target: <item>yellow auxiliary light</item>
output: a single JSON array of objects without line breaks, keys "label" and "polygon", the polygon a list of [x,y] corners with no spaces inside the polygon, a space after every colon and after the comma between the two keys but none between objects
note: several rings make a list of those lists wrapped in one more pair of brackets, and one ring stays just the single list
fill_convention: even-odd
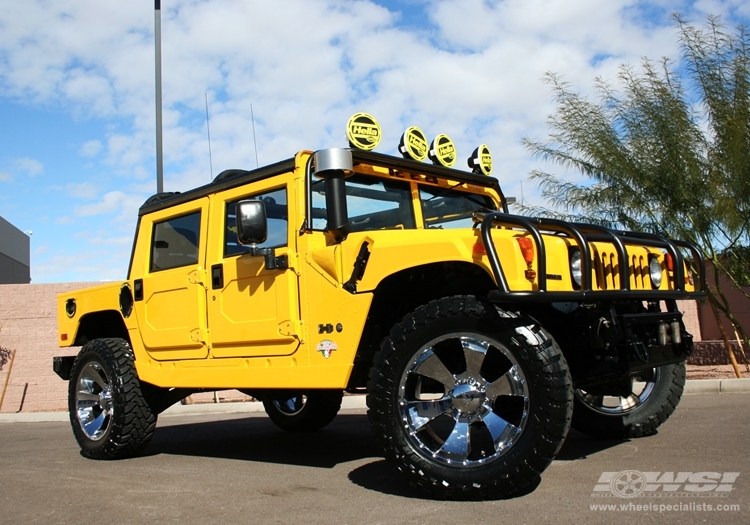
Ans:
[{"label": "yellow auxiliary light", "polygon": [[381,129],[376,119],[367,113],[355,113],[349,120],[347,124],[347,138],[351,147],[368,151],[373,150],[379,143],[381,139]]},{"label": "yellow auxiliary light", "polygon": [[456,152],[455,147],[451,139],[445,134],[439,134],[433,141],[430,146],[429,153],[429,157],[434,164],[452,168],[456,161]]},{"label": "yellow auxiliary light", "polygon": [[490,175],[492,171],[492,160],[490,152],[488,148],[485,144],[483,144],[476,148],[468,160],[468,165],[474,173],[479,174]]},{"label": "yellow auxiliary light", "polygon": [[418,161],[422,161],[426,159],[428,154],[428,143],[425,135],[419,127],[411,126],[405,131],[400,140],[399,147],[400,153],[406,158],[410,158]]}]

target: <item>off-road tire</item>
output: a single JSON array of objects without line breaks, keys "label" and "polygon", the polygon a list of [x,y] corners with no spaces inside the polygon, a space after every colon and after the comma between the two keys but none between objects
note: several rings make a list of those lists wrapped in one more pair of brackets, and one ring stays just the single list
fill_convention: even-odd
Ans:
[{"label": "off-road tire", "polygon": [[85,457],[102,460],[122,459],[138,455],[149,443],[156,427],[157,415],[152,411],[143,394],[134,364],[134,353],[125,340],[117,338],[93,339],[84,345],[73,364],[69,384],[69,413],[74,435]]},{"label": "off-road tire", "polygon": [[634,394],[635,405],[629,409],[604,413],[601,408],[596,408],[599,404],[592,401],[587,402],[586,392],[575,390],[572,427],[578,431],[593,437],[605,439],[615,439],[636,438],[655,434],[658,427],[664,423],[675,410],[681,398],[686,380],[686,369],[684,363],[660,366],[656,370],[655,381],[645,383],[647,389],[651,383],[652,387],[645,397],[642,393],[641,398]]},{"label": "off-road tire", "polygon": [[266,412],[275,425],[281,429],[290,432],[306,432],[318,430],[326,426],[333,421],[340,409],[343,395],[343,390],[309,390],[302,392],[289,393],[277,399],[267,398],[262,401]]},{"label": "off-road tire", "polygon": [[[541,472],[550,464],[562,445],[569,428],[572,410],[572,383],[567,364],[557,343],[535,320],[481,303],[474,296],[453,296],[436,300],[418,308],[393,327],[375,357],[368,385],[368,414],[375,439],[390,462],[414,485],[441,499],[496,499],[511,496],[538,479]],[[499,383],[505,383],[511,394],[500,394]],[[443,397],[438,401],[421,401],[430,395]],[[452,430],[439,429],[443,423],[454,424]],[[451,374],[435,373],[442,365]],[[447,411],[434,418],[444,407]]]}]

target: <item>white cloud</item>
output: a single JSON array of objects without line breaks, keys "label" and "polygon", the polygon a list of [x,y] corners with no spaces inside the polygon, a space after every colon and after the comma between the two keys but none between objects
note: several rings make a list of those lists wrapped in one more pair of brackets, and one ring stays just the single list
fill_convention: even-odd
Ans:
[{"label": "white cloud", "polygon": [[120,191],[112,191],[105,194],[100,201],[90,204],[75,206],[74,211],[75,215],[79,217],[90,217],[103,215],[111,220],[120,221],[134,222],[139,208],[145,200],[144,196],[130,194]]},{"label": "white cloud", "polygon": [[0,172],[0,182],[12,182],[13,178],[12,177],[9,173],[5,172]]},{"label": "white cloud", "polygon": [[86,142],[82,145],[79,151],[80,154],[85,157],[96,157],[101,151],[103,147],[101,141],[94,139]]},{"label": "white cloud", "polygon": [[13,167],[15,170],[24,172],[30,177],[34,177],[43,173],[44,173],[44,167],[42,163],[38,160],[26,157],[21,158],[17,159],[13,162]]},{"label": "white cloud", "polygon": [[69,195],[81,199],[94,199],[98,194],[98,190],[97,186],[89,182],[85,182],[81,183],[68,183],[65,188]]}]

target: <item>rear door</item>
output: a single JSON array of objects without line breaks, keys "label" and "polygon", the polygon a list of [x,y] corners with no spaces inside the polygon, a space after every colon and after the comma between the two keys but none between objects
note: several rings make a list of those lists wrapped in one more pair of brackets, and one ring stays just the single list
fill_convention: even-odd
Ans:
[{"label": "rear door", "polygon": [[207,357],[208,351],[206,340],[206,318],[205,249],[208,215],[208,198],[202,198],[141,217],[138,244],[147,246],[147,256],[139,259],[142,268],[138,268],[132,285],[135,298],[135,310],[143,343],[150,355],[157,360],[198,359]]}]

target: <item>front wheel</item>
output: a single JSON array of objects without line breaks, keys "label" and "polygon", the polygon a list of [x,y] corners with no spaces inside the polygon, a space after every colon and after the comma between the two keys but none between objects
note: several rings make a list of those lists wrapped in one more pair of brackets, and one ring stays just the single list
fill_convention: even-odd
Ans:
[{"label": "front wheel", "polygon": [[579,389],[575,389],[572,425],[576,430],[594,437],[610,439],[635,438],[654,434],[659,426],[665,422],[674,411],[680,400],[684,389],[686,378],[686,369],[683,363],[662,366],[633,374],[628,378],[630,393],[624,396],[609,396],[591,393]]},{"label": "front wheel", "polygon": [[72,367],[69,385],[69,414],[74,434],[84,456],[94,459],[121,459],[137,455],[149,444],[155,430],[157,418],[145,398],[135,369],[133,352],[128,343],[121,338],[92,339],[83,346]]},{"label": "front wheel", "polygon": [[262,400],[266,412],[275,425],[283,430],[291,432],[304,432],[318,430],[332,422],[340,409],[343,396],[343,390],[310,390],[302,392],[287,393]]},{"label": "front wheel", "polygon": [[572,406],[571,378],[561,351],[549,334],[532,319],[484,305],[471,296],[454,296],[432,302],[415,310],[392,329],[375,358],[368,387],[368,414],[376,440],[383,449],[386,459],[396,466],[412,484],[442,498],[457,499],[494,499],[511,495],[538,478],[560,449],[569,428]]}]

